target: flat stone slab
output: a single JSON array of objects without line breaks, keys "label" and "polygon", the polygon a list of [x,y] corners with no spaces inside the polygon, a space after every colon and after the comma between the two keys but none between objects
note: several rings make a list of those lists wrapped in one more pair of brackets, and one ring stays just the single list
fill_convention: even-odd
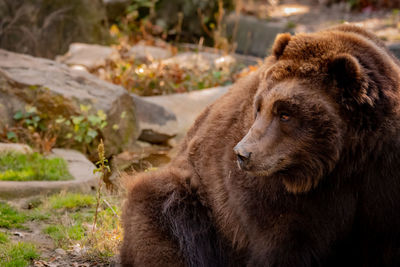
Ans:
[{"label": "flat stone slab", "polygon": [[96,168],[94,164],[87,159],[83,154],[75,150],[63,149],[53,149],[52,154],[48,157],[58,157],[62,158],[67,162],[69,171],[74,178],[73,180],[63,181],[29,181],[25,182],[15,181],[0,181],[0,199],[8,199],[23,198],[38,195],[45,195],[59,192],[64,190],[85,193],[93,192],[97,187],[100,177],[100,173],[93,174],[93,170]]}]

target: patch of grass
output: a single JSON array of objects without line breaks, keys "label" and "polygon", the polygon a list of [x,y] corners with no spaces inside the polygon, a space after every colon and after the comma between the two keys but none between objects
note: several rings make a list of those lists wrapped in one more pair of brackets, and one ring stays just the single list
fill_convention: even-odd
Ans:
[{"label": "patch of grass", "polygon": [[0,266],[5,267],[24,267],[30,265],[31,260],[35,259],[39,257],[39,255],[36,248],[34,244],[22,242],[17,243],[10,243],[0,244]]},{"label": "patch of grass", "polygon": [[65,160],[60,158],[46,158],[37,152],[29,154],[25,154],[13,152],[9,152],[0,154],[0,181],[50,181],[69,180],[73,178],[69,172]]},{"label": "patch of grass", "polygon": [[27,217],[26,215],[19,212],[10,206],[6,203],[2,202],[0,202],[0,227],[9,228],[25,228],[21,225],[26,221]]},{"label": "patch of grass", "polygon": [[3,244],[8,242],[9,241],[8,236],[6,233],[0,232],[0,244]]},{"label": "patch of grass", "polygon": [[41,210],[42,209],[35,209],[31,211],[27,215],[29,219],[30,220],[44,221],[50,219],[52,215],[50,212]]},{"label": "patch of grass", "polygon": [[85,207],[90,207],[96,204],[96,200],[95,196],[75,193],[65,193],[67,194],[62,194],[54,195],[49,198],[49,204],[51,208],[56,209],[77,209]]},{"label": "patch of grass", "polygon": [[50,225],[43,229],[43,231],[44,233],[49,235],[53,240],[57,242],[57,243],[66,238],[66,237],[61,228],[63,228],[63,226],[61,225]]},{"label": "patch of grass", "polygon": [[81,225],[83,224],[75,223],[74,225],[70,226],[66,226],[61,224],[51,225],[47,226],[43,231],[44,233],[49,235],[57,244],[58,246],[62,247],[67,248],[71,241],[78,241],[83,239],[85,235],[85,228]]},{"label": "patch of grass", "polygon": [[88,210],[81,212],[79,212],[71,213],[70,216],[73,220],[78,222],[81,223],[92,223],[94,218],[94,210],[90,209],[92,210]]}]

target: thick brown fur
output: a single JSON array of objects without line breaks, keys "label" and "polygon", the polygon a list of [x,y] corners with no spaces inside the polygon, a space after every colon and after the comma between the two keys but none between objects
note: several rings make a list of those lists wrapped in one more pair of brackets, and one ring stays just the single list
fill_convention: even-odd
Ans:
[{"label": "thick brown fur", "polygon": [[260,70],[236,83],[228,93],[211,105],[200,115],[182,143],[178,156],[165,168],[132,178],[123,212],[124,239],[121,251],[121,261],[124,266],[400,266],[400,71],[398,62],[374,35],[354,26],[345,25],[312,34],[282,35],[277,38],[271,55]]}]

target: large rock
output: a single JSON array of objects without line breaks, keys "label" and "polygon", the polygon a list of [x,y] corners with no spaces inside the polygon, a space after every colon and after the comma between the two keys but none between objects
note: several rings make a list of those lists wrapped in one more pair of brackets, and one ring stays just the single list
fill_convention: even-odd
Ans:
[{"label": "large rock", "polygon": [[109,35],[105,6],[101,0],[79,0],[75,1],[65,0],[32,0],[28,1],[20,0],[0,0],[0,47],[9,50],[21,53],[27,53],[36,56],[52,58],[67,51],[69,44],[73,42],[94,43],[99,43],[104,44],[109,43],[111,39]]},{"label": "large rock", "polygon": [[165,143],[171,138],[175,137],[178,133],[177,120],[176,115],[167,108],[157,104],[147,101],[142,97],[140,97],[134,94],[130,94],[135,104],[136,110],[136,114],[139,125],[140,131],[139,140],[145,141],[151,143],[157,144],[161,143]]},{"label": "large rock", "polygon": [[177,127],[176,125],[177,139],[180,140],[184,136],[186,132],[194,122],[197,117],[206,107],[212,103],[217,99],[227,92],[230,86],[222,86],[224,87],[219,87],[197,91],[193,91],[188,93],[177,94],[158,96],[143,97],[147,101],[161,106],[171,111],[177,115]]},{"label": "large rock", "polygon": [[[19,110],[21,105],[26,104],[35,105],[40,111],[45,111],[49,114],[60,114],[65,116],[80,113],[80,104],[92,106],[91,112],[104,111],[107,116],[108,125],[102,130],[107,155],[116,154],[133,146],[139,134],[135,113],[135,105],[128,92],[123,88],[101,80],[94,76],[85,72],[73,70],[64,65],[54,61],[10,52],[0,49],[0,104],[5,107],[4,117],[0,118],[0,121],[12,121],[12,116]],[[11,105],[15,102],[16,106]]]},{"label": "large rock", "polygon": [[237,44],[236,52],[243,54],[247,54],[259,57],[265,57],[268,53],[274,41],[277,34],[284,32],[290,32],[285,22],[272,22],[258,19],[252,16],[240,15],[238,16],[232,13],[226,19],[228,35],[234,37],[233,41]]},{"label": "large rock", "polygon": [[72,43],[69,47],[68,51],[65,55],[56,57],[56,61],[63,63],[69,66],[75,66],[77,65],[85,67],[89,71],[95,70],[101,67],[105,66],[107,60],[115,61],[119,58],[119,54],[117,49],[107,46],[92,44],[76,43]]}]

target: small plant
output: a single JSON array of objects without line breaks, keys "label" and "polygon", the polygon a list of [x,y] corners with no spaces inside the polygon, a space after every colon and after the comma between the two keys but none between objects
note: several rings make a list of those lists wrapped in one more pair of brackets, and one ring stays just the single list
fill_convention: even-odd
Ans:
[{"label": "small plant", "polygon": [[92,106],[80,104],[80,114],[72,115],[61,115],[39,112],[37,108],[33,106],[26,106],[24,111],[17,111],[14,115],[15,126],[9,127],[0,128],[0,140],[8,142],[17,142],[26,143],[43,153],[50,152],[52,148],[56,145],[60,147],[74,148],[79,150],[86,154],[91,155],[97,146],[101,137],[101,130],[107,126],[107,116],[102,109],[94,113],[90,112]]},{"label": "small plant", "polygon": [[27,216],[24,214],[19,212],[6,203],[2,202],[0,202],[0,227],[11,229],[12,228],[25,228],[22,224],[27,220]]},{"label": "small plant", "polygon": [[108,161],[105,157],[105,153],[103,141],[101,140],[99,145],[98,146],[98,153],[99,161],[95,164],[99,167],[92,172],[96,173],[98,173],[97,172],[101,174],[101,176],[99,180],[99,184],[97,189],[96,202],[96,206],[93,224],[92,229],[92,233],[93,235],[96,226],[99,208],[101,200],[101,191],[105,176],[107,172],[111,172],[110,168],[108,165]]},{"label": "small plant", "polygon": [[63,147],[73,147],[78,149],[82,151],[87,154],[92,150],[91,148],[95,146],[100,138],[102,129],[107,126],[107,116],[103,110],[99,110],[94,114],[89,113],[92,107],[89,105],[82,105],[81,103],[80,108],[81,113],[78,115],[73,115],[69,117],[60,116],[55,120],[56,124],[60,126],[62,134],[58,140]]},{"label": "small plant", "polygon": [[68,133],[66,134],[66,138],[71,139],[79,143],[89,144],[99,135],[99,131],[104,128],[107,124],[107,117],[103,110],[98,110],[96,114],[88,114],[91,108],[91,105],[80,105],[80,109],[82,113],[79,115],[74,115],[67,118],[60,116],[57,118],[56,123],[66,126]]},{"label": "small plant", "polygon": [[[107,262],[118,250],[118,245],[122,238],[122,233],[119,224],[120,219],[119,216],[119,211],[117,207],[110,204],[101,194],[102,186],[105,176],[110,170],[107,159],[105,157],[104,145],[103,145],[102,140],[98,147],[98,155],[100,160],[95,164],[99,167],[93,172],[98,172],[102,174],[99,180],[99,184],[96,196],[96,205],[91,232],[87,239],[83,241],[82,246],[89,245],[87,256],[92,258],[96,261],[103,261]],[[102,203],[106,204],[106,208],[100,209]]]},{"label": "small plant", "polygon": [[13,117],[15,124],[13,127],[5,127],[0,134],[0,140],[11,142],[19,142],[26,143],[37,149],[43,153],[49,152],[56,143],[57,135],[57,131],[49,118],[48,114],[45,114],[38,111],[36,107],[27,105],[24,110],[20,110],[15,113]]}]

